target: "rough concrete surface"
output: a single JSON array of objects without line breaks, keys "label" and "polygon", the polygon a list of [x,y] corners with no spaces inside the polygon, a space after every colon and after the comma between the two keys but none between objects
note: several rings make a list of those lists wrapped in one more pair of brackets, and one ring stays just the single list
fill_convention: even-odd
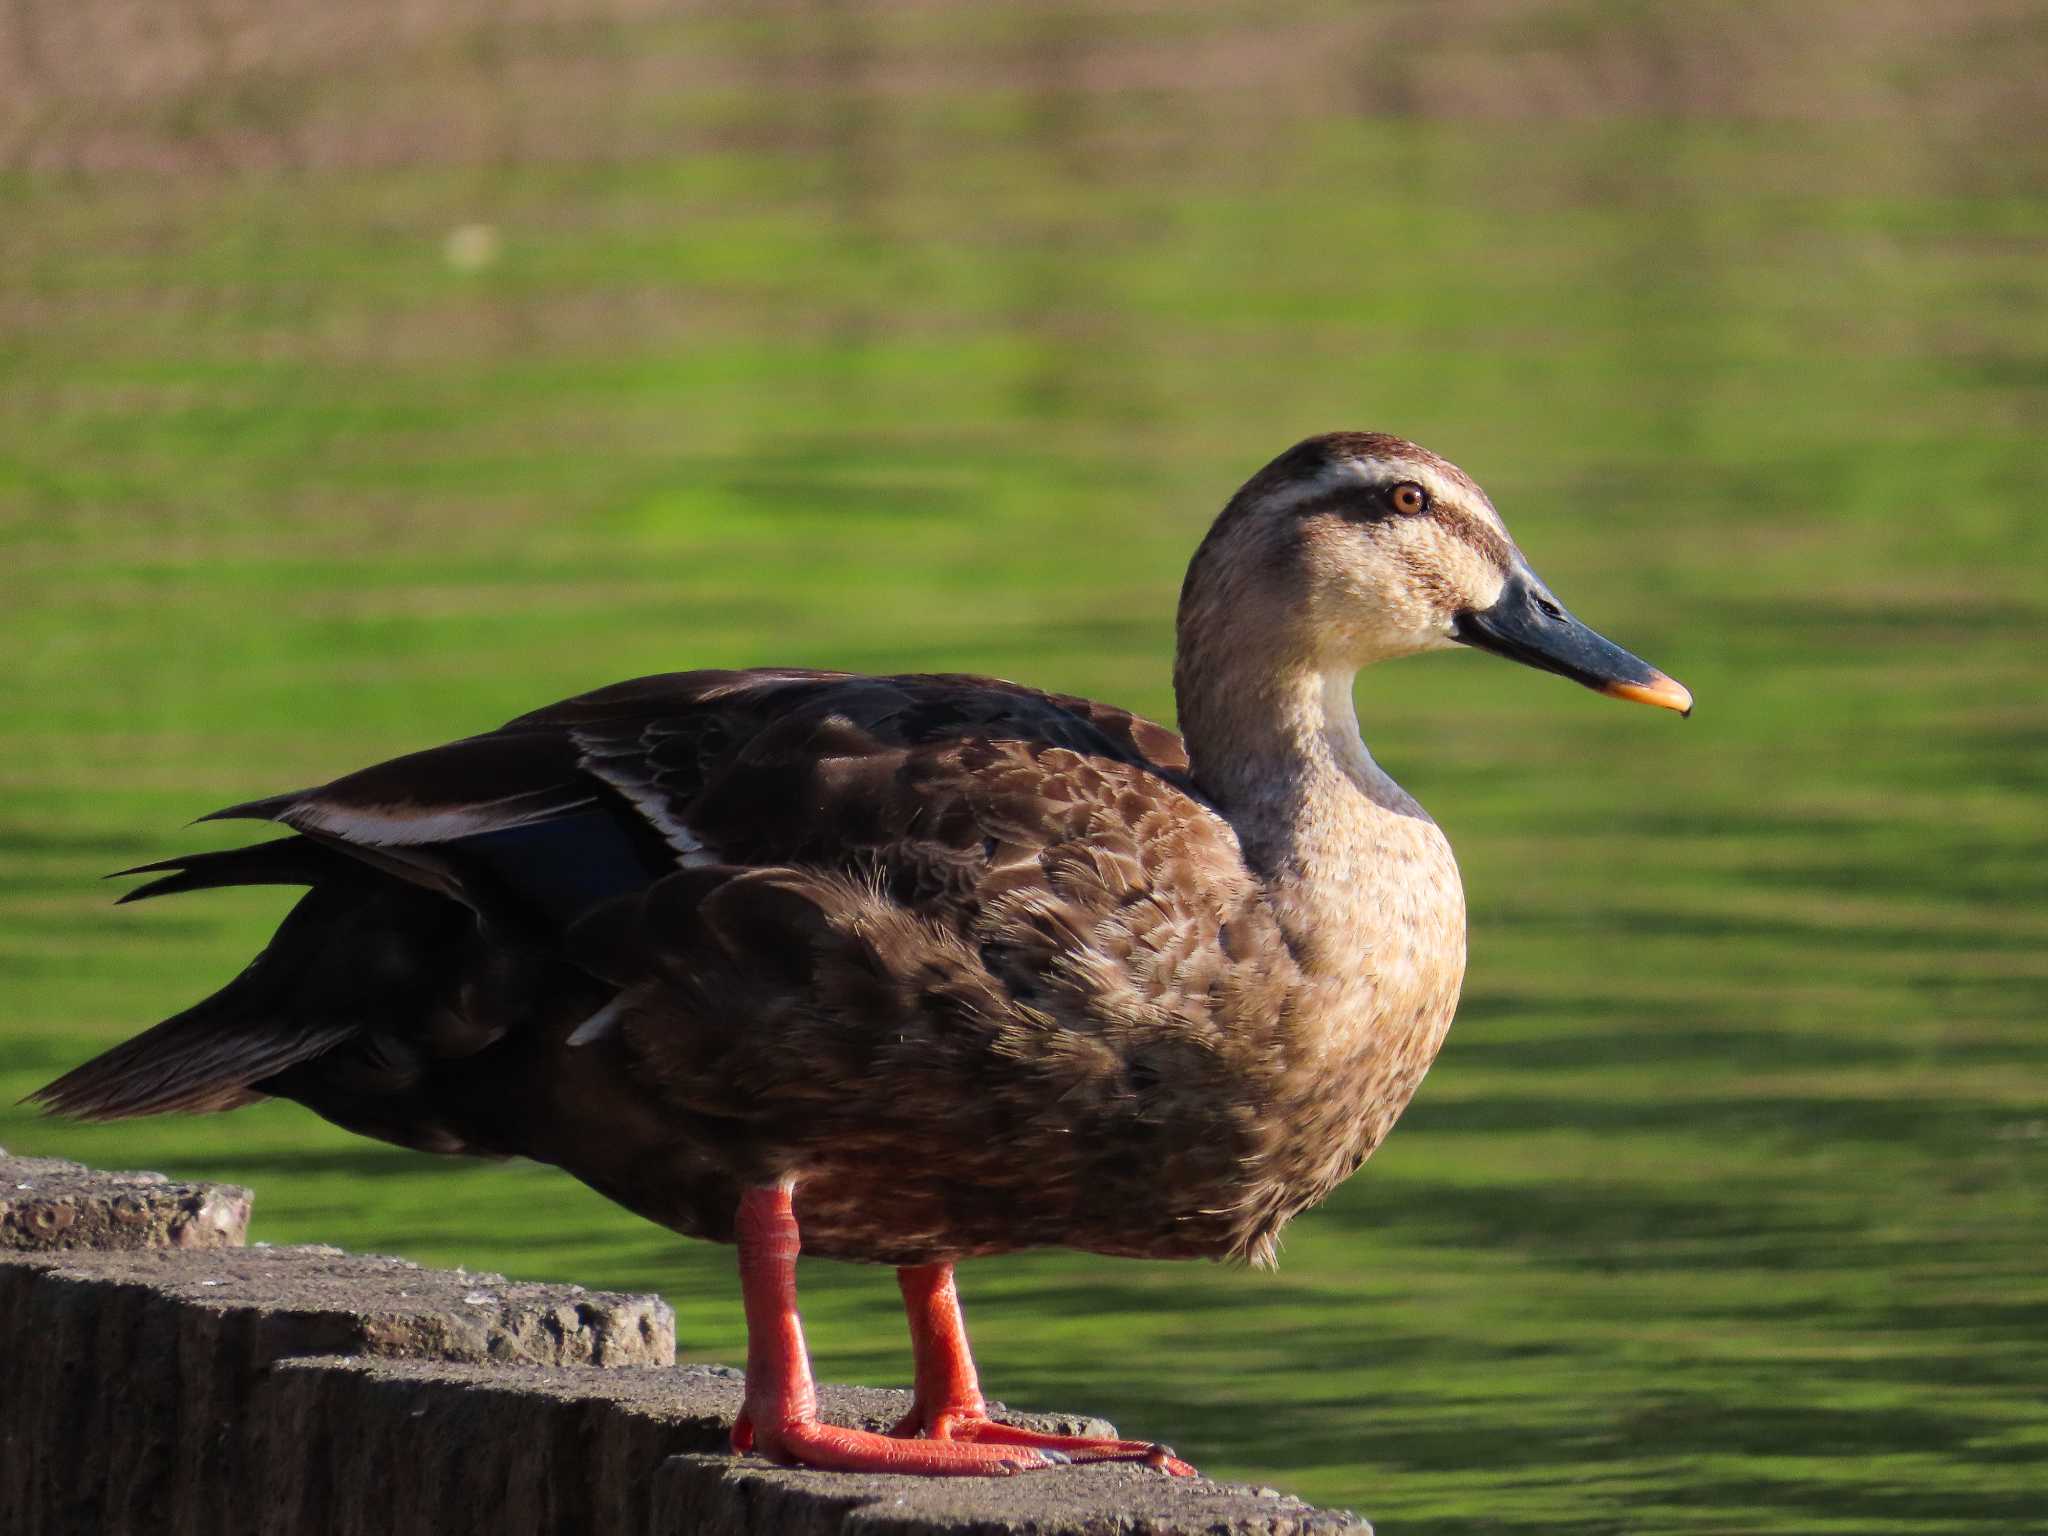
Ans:
[{"label": "rough concrete surface", "polygon": [[[492,1530],[643,1532],[650,1536],[1192,1536],[1326,1536],[1370,1532],[1355,1516],[1315,1510],[1273,1491],[1186,1480],[1128,1466],[1071,1467],[1006,1478],[930,1479],[809,1472],[730,1455],[725,1446],[745,1378],[735,1369],[711,1366],[581,1372],[453,1366],[411,1361],[310,1360],[287,1362],[271,1374],[257,1394],[261,1479],[259,1530],[320,1530],[336,1536],[429,1536],[472,1527],[476,1510],[516,1507],[522,1523]],[[827,1420],[870,1428],[886,1427],[910,1405],[906,1392],[824,1386],[819,1405]],[[1006,1414],[1012,1420],[1061,1433],[1113,1433],[1107,1423],[1086,1417]],[[508,1440],[522,1449],[515,1461],[477,1455],[478,1444]],[[372,1487],[381,1496],[335,1507],[330,1489]]]},{"label": "rough concrete surface", "polygon": [[0,1148],[0,1250],[114,1250],[239,1247],[244,1243],[251,1204],[250,1192],[237,1186],[176,1183],[154,1173],[103,1173],[61,1160],[10,1157]]},{"label": "rough concrete surface", "polygon": [[1003,1478],[934,1479],[818,1472],[772,1467],[751,1459],[689,1453],[666,1459],[657,1475],[649,1531],[664,1536],[1250,1536],[1371,1536],[1371,1528],[1354,1514],[1314,1509],[1276,1490],[1181,1479],[1130,1465],[1073,1466]]},{"label": "rough concrete surface", "polygon": [[160,1252],[66,1253],[41,1258],[41,1305],[101,1307],[112,1293],[168,1307],[180,1326],[200,1326],[244,1342],[265,1362],[292,1355],[339,1354],[560,1365],[671,1365],[676,1357],[673,1312],[657,1297],[586,1291],[583,1287],[513,1282],[495,1274],[427,1269],[399,1258],[350,1254],[327,1246],[257,1247],[174,1254]]},{"label": "rough concrete surface", "polygon": [[[323,1534],[342,1536],[529,1536],[939,1536],[1153,1536],[1369,1532],[1355,1516],[1311,1509],[1273,1491],[1180,1480],[1134,1467],[1071,1467],[1005,1478],[935,1480],[802,1472],[725,1450],[745,1379],[731,1367],[674,1364],[673,1315],[660,1299],[527,1283],[322,1248],[192,1247],[194,1241],[238,1243],[249,1211],[248,1192],[0,1156],[0,1175],[18,1231],[46,1245],[0,1247],[0,1530],[9,1536]],[[908,1393],[824,1386],[820,1411],[837,1422],[882,1429],[908,1407]],[[1111,1434],[1109,1425],[1082,1416],[1004,1415],[1062,1433]],[[70,1221],[40,1221],[31,1213],[64,1207]]]}]

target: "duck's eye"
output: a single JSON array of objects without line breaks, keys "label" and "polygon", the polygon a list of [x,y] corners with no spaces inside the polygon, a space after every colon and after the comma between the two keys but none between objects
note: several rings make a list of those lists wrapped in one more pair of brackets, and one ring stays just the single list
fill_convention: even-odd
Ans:
[{"label": "duck's eye", "polygon": [[1406,516],[1417,515],[1427,510],[1429,503],[1428,493],[1420,486],[1412,482],[1403,482],[1393,487],[1389,494],[1389,504],[1396,513]]}]

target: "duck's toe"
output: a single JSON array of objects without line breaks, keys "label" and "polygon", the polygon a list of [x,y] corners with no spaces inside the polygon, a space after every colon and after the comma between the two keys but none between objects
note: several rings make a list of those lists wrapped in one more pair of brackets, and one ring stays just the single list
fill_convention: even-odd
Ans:
[{"label": "duck's toe", "polygon": [[906,1439],[809,1420],[783,1423],[772,1432],[750,1425],[749,1448],[779,1463],[833,1471],[880,1472],[925,1476],[1003,1476],[1062,1464],[1070,1458],[1055,1449],[1016,1444],[950,1440]]},{"label": "duck's toe", "polygon": [[1014,1447],[1059,1457],[1063,1461],[1079,1463],[1115,1461],[1147,1465],[1177,1477],[1197,1477],[1196,1468],[1177,1457],[1169,1447],[1157,1443],[1113,1438],[1051,1434],[1004,1423],[982,1415],[944,1414],[928,1427],[926,1444],[966,1444],[981,1447]]}]

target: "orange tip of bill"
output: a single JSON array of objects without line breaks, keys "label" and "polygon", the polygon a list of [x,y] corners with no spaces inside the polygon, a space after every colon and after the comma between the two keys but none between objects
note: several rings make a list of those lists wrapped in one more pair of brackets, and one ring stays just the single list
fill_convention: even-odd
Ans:
[{"label": "orange tip of bill", "polygon": [[1674,711],[1688,717],[1693,707],[1693,697],[1689,690],[1675,680],[1656,672],[1649,681],[1639,682],[1614,680],[1604,683],[1599,691],[1611,697],[1652,705]]}]

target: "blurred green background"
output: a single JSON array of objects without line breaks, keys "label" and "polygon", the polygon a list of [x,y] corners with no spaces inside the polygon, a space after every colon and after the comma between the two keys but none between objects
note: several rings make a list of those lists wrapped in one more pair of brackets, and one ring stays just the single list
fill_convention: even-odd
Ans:
[{"label": "blurred green background", "polygon": [[[1697,691],[1690,725],[1481,657],[1429,658],[1361,679],[1367,739],[1452,834],[1472,901],[1472,969],[1458,1027],[1419,1100],[1368,1171],[1293,1228],[1278,1276],[1048,1254],[970,1265],[962,1281],[992,1390],[1020,1406],[1095,1409],[1201,1463],[1369,1512],[1387,1533],[2048,1531],[2048,798],[2048,537],[2048,7],[2003,3],[882,4],[657,7],[628,0],[14,0],[0,24],[0,1099],[19,1094],[220,983],[258,947],[290,896],[243,892],[114,912],[105,870],[221,840],[180,825],[206,809],[481,728],[555,697],[643,671],[768,662],[990,672],[1170,715],[1172,605],[1185,557],[1235,484],[1289,441],[1340,425],[1401,431],[1471,469],[1567,603]],[[254,1184],[258,1234],[669,1295],[687,1354],[741,1358],[729,1253],[671,1239],[542,1168],[440,1163],[349,1138],[287,1105],[224,1117],[79,1128],[0,1109],[7,1147]],[[902,1383],[909,1357],[887,1273],[809,1264],[806,1309],[826,1377]]]}]

